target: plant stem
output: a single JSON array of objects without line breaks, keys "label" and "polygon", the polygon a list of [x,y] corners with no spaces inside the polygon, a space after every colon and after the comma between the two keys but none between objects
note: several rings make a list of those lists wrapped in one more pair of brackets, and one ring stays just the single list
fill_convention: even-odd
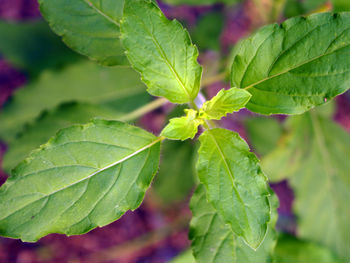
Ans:
[{"label": "plant stem", "polygon": [[130,121],[138,118],[144,115],[145,114],[150,112],[154,110],[167,103],[168,101],[167,99],[163,98],[159,98],[139,108],[120,118],[118,119],[121,121]]}]

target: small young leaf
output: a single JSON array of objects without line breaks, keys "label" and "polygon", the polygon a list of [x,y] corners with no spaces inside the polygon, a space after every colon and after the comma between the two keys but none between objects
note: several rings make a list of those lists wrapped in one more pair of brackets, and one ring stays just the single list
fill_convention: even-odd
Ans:
[{"label": "small young leaf", "polygon": [[198,263],[220,263],[224,262],[235,263],[267,263],[272,262],[272,253],[276,243],[277,237],[276,233],[274,229],[277,218],[277,213],[278,201],[276,196],[272,195],[270,198],[272,206],[272,219],[268,226],[267,234],[263,242],[257,250],[254,250],[248,246],[242,238],[234,234],[229,226],[225,224],[221,217],[211,204],[207,202],[205,189],[203,185],[199,185],[197,189],[192,197],[190,205],[193,216],[191,223],[189,236],[192,241],[192,245],[193,253]]},{"label": "small young leaf", "polygon": [[315,243],[299,240],[294,237],[286,235],[283,235],[278,238],[278,242],[275,251],[275,263],[311,263],[315,262],[320,263],[345,263],[334,255],[330,250]]},{"label": "small young leaf", "polygon": [[133,67],[141,73],[143,81],[147,84],[149,93],[156,96],[162,96],[174,103],[186,103],[194,100],[198,94],[202,70],[201,66],[197,63],[198,52],[197,48],[192,44],[188,32],[182,28],[181,24],[175,20],[169,21],[155,4],[146,0],[126,0],[124,10],[124,15],[121,26],[123,44],[127,51],[127,56]]},{"label": "small young leaf", "polygon": [[124,50],[119,40],[120,34],[120,22],[122,15],[124,0],[39,0],[41,13],[49,23],[53,31],[60,36],[66,44],[74,50],[104,65],[109,66],[119,65],[128,63],[124,54]]},{"label": "small young leaf", "polygon": [[312,15],[306,18],[302,17],[291,18],[280,25],[275,24],[264,27],[252,36],[240,43],[237,47],[232,68],[231,78],[232,86],[248,90],[253,95],[247,105],[247,109],[262,114],[299,114],[325,102],[344,92],[349,88],[350,79],[349,75],[350,69],[350,13],[343,13],[337,14],[324,13]]},{"label": "small young leaf", "polygon": [[139,128],[117,121],[94,121],[86,125],[73,126],[62,130],[52,139],[38,150],[31,153],[29,157],[15,168],[12,175],[0,189],[0,235],[32,242],[50,233],[60,233],[68,235],[76,235],[85,233],[96,227],[106,225],[121,217],[128,210],[134,210],[139,206],[158,168],[160,144],[161,139]]},{"label": "small young leaf", "polygon": [[203,120],[199,119],[197,119],[198,112],[192,109],[187,109],[189,110],[185,110],[185,111],[187,115],[183,117],[170,119],[170,123],[165,127],[161,133],[161,136],[163,136],[169,139],[177,140],[181,140],[183,141],[190,138],[193,139],[196,134],[197,134],[199,125],[203,124]]},{"label": "small young leaf", "polygon": [[[88,61],[74,64],[67,67],[60,71],[46,71],[42,73],[38,79],[15,93],[12,100],[4,107],[0,113],[0,138],[8,142],[12,140],[18,133],[22,131],[24,124],[30,122],[39,116],[42,111],[50,110],[63,103],[75,101],[86,103],[93,103],[105,106],[120,111],[127,112],[133,108],[138,107],[149,100],[149,96],[146,91],[146,87],[140,80],[137,73],[131,67],[118,67],[108,68],[100,66]],[[123,109],[119,106],[123,105]]]},{"label": "small young leaf", "polygon": [[216,128],[204,132],[199,138],[201,145],[199,151],[199,157],[197,165],[197,169],[200,181],[204,184],[207,190],[208,199],[222,217],[225,223],[229,224],[235,234],[244,238],[249,246],[255,249],[260,245],[264,238],[267,230],[267,223],[270,219],[270,206],[268,198],[269,194],[267,184],[267,180],[259,165],[259,161],[254,154],[249,151],[249,148],[245,141],[241,139],[237,133],[228,130]]},{"label": "small young leaf", "polygon": [[312,240],[331,248],[340,256],[350,262],[350,234],[350,223],[349,219],[350,209],[348,201],[350,197],[350,181],[349,177],[350,165],[350,137],[348,133],[330,119],[325,117],[314,110],[304,115],[292,117],[289,121],[289,134],[276,150],[267,156],[269,166],[266,166],[266,160],[262,163],[264,169],[269,168],[266,172],[273,180],[289,178],[290,183],[295,193],[294,210],[298,218],[298,232],[299,236],[308,240]]},{"label": "small young leaf", "polygon": [[228,113],[232,113],[241,109],[246,105],[251,97],[250,93],[244,90],[235,88],[232,88],[228,90],[223,89],[218,92],[218,94],[209,101],[205,102],[202,108],[203,113],[204,113],[203,117],[209,119],[214,119],[219,120],[223,117],[227,115]]}]

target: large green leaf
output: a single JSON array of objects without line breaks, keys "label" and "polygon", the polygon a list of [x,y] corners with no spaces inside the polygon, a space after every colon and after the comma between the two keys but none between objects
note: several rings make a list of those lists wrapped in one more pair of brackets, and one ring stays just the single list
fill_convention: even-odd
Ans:
[{"label": "large green leaf", "polygon": [[180,23],[175,20],[169,21],[155,4],[146,0],[127,0],[124,9],[124,16],[121,27],[123,44],[127,51],[127,56],[133,67],[141,73],[143,81],[147,84],[149,93],[156,96],[162,96],[174,103],[185,103],[193,101],[196,97],[199,91],[202,68],[197,62],[198,50],[192,43],[187,31],[183,29]]},{"label": "large green leaf", "polygon": [[75,124],[82,124],[87,122],[94,118],[117,119],[122,113],[110,109],[95,105],[87,104],[69,103],[62,105],[50,112],[46,112],[33,123],[29,124],[24,130],[24,131],[8,144],[8,149],[3,157],[2,168],[8,173],[33,150],[46,142],[59,130]]},{"label": "large green leaf", "polygon": [[192,241],[192,250],[198,263],[220,263],[224,262],[231,263],[267,263],[272,261],[272,253],[276,243],[276,233],[274,228],[277,218],[277,211],[278,201],[276,196],[274,195],[270,197],[273,209],[272,214],[272,219],[269,225],[266,236],[263,242],[257,250],[254,250],[248,246],[242,238],[234,234],[229,226],[225,224],[221,217],[209,202],[207,203],[205,189],[203,185],[199,185],[191,200],[190,206],[193,214],[193,218],[191,222],[190,233],[190,238]]},{"label": "large green leaf", "polygon": [[139,128],[118,121],[95,121],[85,125],[73,126],[62,130],[52,139],[38,150],[31,153],[31,155],[14,169],[12,175],[0,189],[0,234],[7,237],[16,238],[32,242],[50,233],[62,233],[68,235],[82,234],[96,227],[107,225],[120,217],[128,210],[134,210],[139,206],[158,168],[160,144],[161,139]]},{"label": "large green leaf", "polygon": [[[350,263],[350,223],[349,219],[350,209],[348,202],[350,198],[350,178],[349,174],[350,168],[350,135],[344,130],[331,120],[313,111],[311,113],[291,118],[289,126],[290,134],[274,153],[270,154],[274,156],[283,156],[282,160],[278,158],[274,159],[269,155],[267,174],[274,180],[289,178],[295,194],[294,208],[299,220],[299,227],[298,232],[301,237],[321,243],[331,248]],[[266,162],[262,162],[265,171]]]},{"label": "large green leaf", "polygon": [[232,85],[249,91],[253,95],[246,107],[252,111],[264,114],[295,114],[302,113],[315,106],[322,104],[347,90],[350,85],[350,13],[333,14],[323,13],[305,17],[291,18],[280,25],[275,24],[264,27],[252,36],[239,44],[235,52],[235,56],[232,68]]},{"label": "large green leaf", "polygon": [[120,22],[122,15],[124,0],[39,0],[41,13],[48,22],[55,33],[62,37],[63,41],[74,50],[104,65],[110,66],[123,64],[127,63],[122,46],[120,42]]},{"label": "large green leaf", "polygon": [[278,242],[275,251],[275,262],[278,263],[325,263],[341,263],[344,262],[338,259],[330,250],[317,244],[301,240],[299,240],[294,237],[286,235],[282,235],[282,236],[278,238]]},{"label": "large green leaf", "polygon": [[216,128],[204,132],[199,138],[201,145],[199,151],[199,157],[197,165],[197,169],[200,180],[205,186],[207,190],[208,199],[222,217],[225,223],[229,224],[236,235],[242,236],[251,247],[256,248],[260,245],[266,234],[267,228],[267,224],[270,219],[270,207],[268,197],[267,179],[261,170],[258,160],[254,154],[249,151],[249,148],[245,141],[241,139],[237,133],[227,130]]},{"label": "large green leaf", "polygon": [[148,99],[144,86],[137,75],[137,73],[130,68],[126,67],[104,68],[91,62],[82,62],[70,66],[59,72],[55,71],[47,71],[42,74],[39,79],[24,88],[18,90],[14,95],[11,101],[2,110],[0,114],[0,138],[8,142],[13,138],[22,130],[24,124],[33,120],[44,110],[49,110],[65,102],[78,101],[86,103],[93,103],[102,105],[119,111],[126,112],[140,104],[145,103]]},{"label": "large green leaf", "polygon": [[69,62],[77,60],[79,57],[62,43],[62,42],[50,29],[46,22],[40,21],[27,22],[23,23],[8,22],[0,21],[0,33],[1,37],[0,46],[0,54],[6,58],[13,65],[19,68],[27,71],[33,74],[37,74],[41,70],[49,68],[55,68]]}]

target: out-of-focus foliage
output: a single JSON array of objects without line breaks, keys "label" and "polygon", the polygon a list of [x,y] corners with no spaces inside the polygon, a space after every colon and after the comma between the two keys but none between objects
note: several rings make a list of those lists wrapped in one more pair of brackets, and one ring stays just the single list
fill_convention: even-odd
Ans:
[{"label": "out-of-focus foliage", "polygon": [[350,1],[348,0],[332,0],[334,8],[334,11],[338,12],[343,11],[350,11]]},{"label": "out-of-focus foliage", "polygon": [[220,50],[220,35],[222,31],[224,24],[224,17],[222,13],[218,12],[213,12],[205,15],[200,17],[194,29],[191,33],[192,41],[198,46],[200,50],[208,50],[206,49],[215,50]]},{"label": "out-of-focus foliage", "polygon": [[347,200],[350,200],[350,181],[349,177],[350,165],[350,135],[339,126],[327,117],[328,113],[312,111],[310,113],[290,118],[287,127],[289,133],[281,142],[278,148],[270,154],[263,160],[262,165],[264,170],[271,180],[276,181],[288,178],[295,193],[295,202],[294,209],[298,218],[298,232],[300,236],[309,240],[314,240],[331,248],[339,255],[348,261],[350,260],[350,253],[349,249],[350,243],[350,220],[349,222],[350,207]]},{"label": "out-of-focus foliage", "polygon": [[108,108],[115,109],[120,112],[127,112],[148,101],[149,97],[146,93],[146,89],[144,85],[140,80],[138,74],[130,68],[124,67],[105,68],[90,62],[82,62],[71,65],[60,71],[46,71],[41,74],[39,78],[15,93],[11,101],[4,107],[0,113],[0,138],[8,142],[16,136],[19,132],[23,131],[24,124],[32,121],[39,116],[42,111],[51,109],[58,106],[62,103],[76,101],[98,104]]},{"label": "out-of-focus foliage", "polygon": [[250,142],[254,151],[260,155],[265,155],[275,149],[280,138],[283,132],[283,129],[281,124],[277,119],[264,117],[252,117],[246,119],[244,123],[248,136]]},{"label": "out-of-focus foliage", "polygon": [[194,161],[195,157],[194,144],[190,141],[181,142],[175,141],[167,141],[162,145],[161,154],[161,166],[153,184],[153,187],[161,202],[168,203],[176,202],[184,200],[186,198],[193,187],[195,182],[194,175],[195,175],[194,168]]},{"label": "out-of-focus foliage", "polygon": [[299,240],[294,237],[286,235],[283,235],[278,238],[278,242],[275,251],[275,262],[278,263],[342,263],[344,262],[334,255],[330,250],[315,243]]},{"label": "out-of-focus foliage", "polygon": [[[44,113],[38,119],[31,123],[13,140],[8,145],[8,149],[5,154],[2,164],[2,168],[8,173],[33,150],[46,142],[60,129],[76,124],[82,124],[87,122],[93,118],[97,118],[116,119],[123,114],[123,113],[116,110],[107,108],[100,106],[91,104],[79,103],[70,103],[61,105],[55,109]],[[119,105],[122,110],[123,106],[119,104]]]},{"label": "out-of-focus foliage", "polygon": [[43,21],[35,21],[23,23],[10,22],[0,21],[0,34],[1,38],[0,45],[0,55],[3,56],[16,67],[35,75],[41,71],[50,68],[56,68],[68,63],[72,63],[80,58],[77,54],[63,44],[60,38],[51,31],[47,23]]},{"label": "out-of-focus foliage", "polygon": [[[285,9],[284,8],[284,13],[286,17],[292,17],[307,14],[315,10],[327,2],[329,0],[302,0],[304,1],[296,0],[286,0]],[[336,0],[334,1],[338,1],[340,0]]]},{"label": "out-of-focus foliage", "polygon": [[192,251],[190,250],[188,250],[182,253],[170,262],[171,263],[196,263],[196,262],[192,254]]}]

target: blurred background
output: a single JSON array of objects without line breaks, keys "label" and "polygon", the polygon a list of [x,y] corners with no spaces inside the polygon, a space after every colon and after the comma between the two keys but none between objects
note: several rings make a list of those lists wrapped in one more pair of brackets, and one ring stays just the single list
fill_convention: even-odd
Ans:
[{"label": "blurred background", "polygon": [[[36,0],[0,0],[0,164],[0,185],[5,182],[10,170],[32,150],[44,143],[60,129],[75,123],[83,123],[96,116],[118,119],[154,100],[146,91],[137,74],[128,68],[105,68],[98,66],[66,47],[42,18]],[[156,263],[169,262],[179,254],[189,248],[188,229],[191,214],[188,203],[196,182],[196,176],[194,171],[196,143],[186,141],[182,143],[176,142],[166,142],[162,148],[161,168],[141,207],[134,212],[128,212],[119,220],[103,228],[94,230],[82,236],[68,237],[52,234],[33,244],[0,237],[0,263],[79,263],[119,262],[124,263]],[[238,41],[268,23],[281,22],[290,17],[318,12],[350,10],[350,0],[258,0],[214,1],[169,0],[157,2],[168,18],[177,18],[189,31],[193,41],[200,50],[199,61],[205,68],[203,91],[209,99],[221,89],[230,87],[227,79],[232,49]],[[244,110],[223,119],[221,126],[238,132],[248,141],[252,148],[263,160],[277,149],[281,151],[281,141],[291,132],[285,116],[263,117]],[[292,236],[297,233],[296,217],[293,212],[293,191],[288,181],[275,179],[271,185],[280,200],[278,230]],[[167,103],[163,103],[144,116],[128,115],[127,120],[156,134],[160,132],[169,118],[183,113],[183,107],[176,107]],[[350,133],[350,96],[349,92],[338,97],[335,102],[326,106],[328,121],[337,123]],[[269,162],[267,157],[267,169],[271,169]],[[316,242],[315,249],[323,245]],[[327,255],[334,253],[330,249]]]}]

